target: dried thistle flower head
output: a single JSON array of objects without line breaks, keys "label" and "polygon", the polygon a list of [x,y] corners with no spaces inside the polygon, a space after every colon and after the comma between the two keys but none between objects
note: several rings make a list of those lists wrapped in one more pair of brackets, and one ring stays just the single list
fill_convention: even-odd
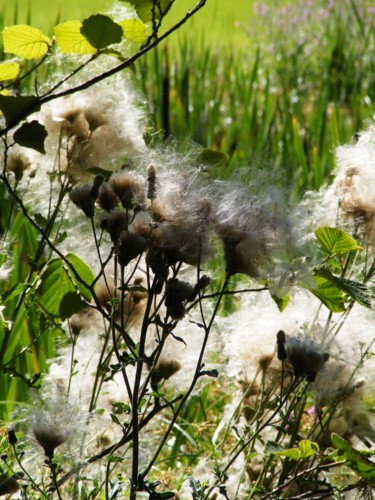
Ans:
[{"label": "dried thistle flower head", "polygon": [[73,108],[65,111],[61,113],[61,117],[63,120],[62,126],[62,130],[65,135],[69,137],[74,136],[79,142],[83,142],[88,140],[90,135],[90,129],[89,124],[85,116],[84,111],[80,108]]},{"label": "dried thistle flower head", "polygon": [[60,397],[55,398],[51,398],[44,400],[35,400],[33,409],[31,410],[32,428],[32,432],[35,440],[42,448],[47,458],[52,460],[56,449],[61,445],[69,441],[77,431],[81,424],[79,414],[79,409],[68,403],[67,399]]},{"label": "dried thistle flower head", "polygon": [[263,235],[259,232],[250,230],[248,231],[241,230],[238,226],[229,224],[218,224],[217,229],[218,235],[223,242],[224,252],[227,268],[227,273],[231,276],[238,273],[242,273],[254,278],[259,278],[259,273],[258,268],[260,261],[267,258],[267,252],[266,241]]},{"label": "dried thistle flower head", "polygon": [[145,238],[136,233],[132,231],[126,230],[128,231],[122,231],[120,235],[117,247],[117,251],[118,261],[121,266],[126,266],[135,258],[140,256],[143,252],[145,248],[147,242]]},{"label": "dried thistle flower head", "polygon": [[144,180],[140,177],[132,173],[125,171],[121,171],[112,175],[109,182],[113,191],[119,198],[123,207],[127,209],[133,209],[144,204]]},{"label": "dried thistle flower head", "polygon": [[9,155],[7,165],[7,171],[13,172],[16,180],[19,181],[23,178],[25,171],[29,170],[31,165],[30,161],[24,154],[20,153],[13,153]]},{"label": "dried thistle flower head", "polygon": [[111,187],[109,183],[105,182],[100,186],[99,195],[97,201],[98,205],[104,210],[109,212],[117,208],[120,202],[119,198],[114,192]]},{"label": "dried thistle flower head", "polygon": [[20,486],[15,476],[8,476],[5,474],[1,474],[0,477],[0,496],[7,495],[9,495],[15,493],[19,490]]},{"label": "dried thistle flower head", "polygon": [[152,368],[151,375],[151,382],[156,385],[160,384],[163,381],[168,379],[180,370],[182,366],[180,362],[174,359],[160,359],[154,368]]},{"label": "dried thistle flower head", "polygon": [[322,347],[313,340],[308,338],[286,337],[285,348],[287,356],[286,360],[292,365],[295,377],[305,377],[309,382],[313,382],[317,375],[329,358],[329,353],[323,351]]},{"label": "dried thistle flower head", "polygon": [[101,225],[102,229],[106,229],[110,235],[111,239],[114,244],[117,244],[120,236],[122,232],[128,229],[129,222],[127,214],[123,212],[117,211],[113,211],[101,217]]},{"label": "dried thistle flower head", "polygon": [[148,185],[147,194],[147,198],[150,200],[154,200],[156,197],[156,170],[154,166],[150,165],[147,170],[147,181]]},{"label": "dried thistle flower head", "polygon": [[74,187],[69,193],[69,197],[72,202],[81,209],[88,218],[92,218],[94,214],[95,203],[99,193],[100,186],[103,181],[103,176],[95,176],[93,184],[86,184]]}]

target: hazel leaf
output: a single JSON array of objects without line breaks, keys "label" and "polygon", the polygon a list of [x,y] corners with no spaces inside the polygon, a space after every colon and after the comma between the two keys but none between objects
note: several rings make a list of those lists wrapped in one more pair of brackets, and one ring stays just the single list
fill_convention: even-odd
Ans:
[{"label": "hazel leaf", "polygon": [[17,125],[21,121],[32,113],[38,111],[40,108],[39,99],[34,96],[19,96],[1,95],[0,93],[0,109],[4,115],[6,120],[6,124],[9,126]]},{"label": "hazel leaf", "polygon": [[84,55],[93,54],[97,52],[96,48],[91,45],[85,36],[81,33],[82,23],[81,21],[71,20],[58,25],[54,27],[54,32],[57,44],[63,53],[71,53]]},{"label": "hazel leaf", "polygon": [[161,19],[165,15],[172,4],[174,0],[158,0],[157,2],[153,0],[127,0],[127,3],[131,4],[136,11],[138,16],[144,22],[149,22],[153,20],[153,18],[157,20]]},{"label": "hazel leaf", "polygon": [[101,14],[97,14],[91,16],[83,21],[81,29],[81,34],[87,39],[90,44],[98,50],[104,49],[110,45],[120,42],[123,36],[123,30],[121,26],[115,22],[109,17]]},{"label": "hazel leaf", "polygon": [[320,276],[314,276],[314,280],[316,284],[316,287],[311,287],[306,285],[306,288],[313,294],[332,312],[341,312],[345,311],[345,305],[342,290],[339,288],[329,280],[324,277]]},{"label": "hazel leaf", "polygon": [[359,246],[354,238],[353,238],[344,231],[338,228],[330,227],[326,226],[320,228],[315,231],[315,234],[321,245],[324,250],[330,255],[340,254],[341,255],[347,253],[351,251],[355,251],[362,250],[362,247]]},{"label": "hazel leaf", "polygon": [[12,80],[17,78],[21,70],[21,68],[20,64],[13,62],[8,62],[0,64],[0,81],[3,81]]},{"label": "hazel leaf", "polygon": [[132,19],[127,19],[117,22],[122,27],[125,38],[131,41],[139,44],[143,43],[147,36],[147,29],[144,23],[139,19],[134,18]]},{"label": "hazel leaf", "polygon": [[351,280],[332,274],[328,268],[322,267],[320,268],[316,268],[314,271],[315,276],[319,276],[323,277],[329,281],[339,289],[353,299],[363,306],[370,308],[372,307],[371,296],[371,291],[367,285],[363,283]]},{"label": "hazel leaf", "polygon": [[56,319],[64,320],[70,317],[75,313],[80,311],[86,304],[83,298],[87,300],[91,300],[91,293],[81,282],[81,280],[89,285],[94,281],[94,275],[90,269],[80,258],[75,255],[70,253],[65,257],[73,266],[80,281],[70,268],[66,266],[63,259],[59,258],[51,259],[42,274],[40,282],[36,290],[36,299],[41,308]]},{"label": "hazel leaf", "polygon": [[42,58],[48,51],[52,43],[51,39],[44,35],[41,30],[28,25],[15,25],[10,27],[6,27],[2,32],[3,36],[4,52],[7,53],[11,53],[26,59]]},{"label": "hazel leaf", "polygon": [[34,120],[28,123],[24,123],[21,127],[17,129],[13,136],[15,142],[20,145],[24,147],[33,149],[43,154],[45,154],[44,142],[48,134],[44,126],[37,121]]}]

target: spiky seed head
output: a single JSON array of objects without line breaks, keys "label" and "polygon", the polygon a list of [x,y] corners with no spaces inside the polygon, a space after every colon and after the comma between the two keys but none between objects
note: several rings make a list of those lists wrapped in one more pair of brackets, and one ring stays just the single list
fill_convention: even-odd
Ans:
[{"label": "spiky seed head", "polygon": [[74,187],[70,192],[69,195],[70,200],[78,207],[81,209],[88,218],[93,218],[94,215],[95,203],[99,191],[99,187],[95,184],[86,184]]},{"label": "spiky seed head", "polygon": [[156,170],[154,166],[150,164],[147,170],[147,183],[148,181],[147,198],[150,200],[154,200],[156,197]]},{"label": "spiky seed head", "polygon": [[5,474],[1,474],[0,479],[0,496],[12,494],[17,492],[20,488],[19,484],[17,480],[14,476],[8,476]]},{"label": "spiky seed head", "polygon": [[98,205],[104,210],[109,212],[117,208],[120,202],[120,200],[117,195],[113,191],[109,183],[103,182],[100,187],[98,196],[97,201]]},{"label": "spiky seed head", "polygon": [[167,380],[180,370],[182,366],[180,362],[174,359],[160,359],[154,368],[152,368],[151,375],[151,379],[153,384],[158,384],[164,380]]},{"label": "spiky seed head", "polygon": [[145,238],[136,233],[132,231],[122,231],[120,235],[118,243],[117,250],[118,261],[121,266],[127,266],[130,262],[132,260],[142,254],[145,248],[147,242]]}]

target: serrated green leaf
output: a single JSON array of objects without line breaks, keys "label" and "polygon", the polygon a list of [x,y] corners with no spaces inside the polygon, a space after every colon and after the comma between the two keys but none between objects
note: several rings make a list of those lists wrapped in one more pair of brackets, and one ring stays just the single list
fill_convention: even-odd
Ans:
[{"label": "serrated green leaf", "polygon": [[362,250],[362,247],[359,246],[354,238],[353,238],[344,231],[340,229],[326,226],[318,229],[314,232],[319,241],[323,249],[331,256],[337,254],[343,254],[347,253],[351,251]]},{"label": "serrated green leaf", "polygon": [[355,300],[360,304],[365,307],[372,308],[371,297],[371,291],[367,285],[365,284],[334,275],[331,272],[328,268],[318,268],[314,270],[315,276],[321,276],[329,281],[346,294]]},{"label": "serrated green leaf", "polygon": [[375,487],[375,463],[366,458],[361,452],[353,448],[349,442],[342,438],[337,434],[333,433],[331,437],[333,444],[346,460],[346,464],[355,472],[371,485]]},{"label": "serrated green leaf", "polygon": [[117,22],[122,27],[125,38],[133,42],[140,44],[146,39],[147,35],[147,29],[144,23],[139,19],[133,18],[135,19],[127,19]]},{"label": "serrated green leaf", "polygon": [[332,312],[341,312],[345,311],[345,305],[342,291],[334,284],[332,282],[321,276],[314,276],[314,280],[316,284],[316,287],[304,286],[313,294]]},{"label": "serrated green leaf", "polygon": [[[63,320],[71,316],[86,306],[85,302],[82,300],[81,295],[87,300],[91,300],[91,295],[88,289],[81,283],[70,269],[65,264],[62,258],[55,258],[50,261],[42,274],[41,279],[36,291],[36,299],[42,309],[55,318]],[[69,254],[65,257],[74,267],[76,272],[82,280],[89,284],[93,282],[94,276],[89,267],[78,257],[73,254]]]},{"label": "serrated green leaf", "polygon": [[3,81],[12,80],[17,78],[21,70],[21,68],[20,64],[13,62],[8,62],[0,64],[0,81]]},{"label": "serrated green leaf", "polygon": [[28,116],[32,113],[38,111],[40,108],[39,99],[34,96],[19,96],[1,95],[0,93],[0,109],[4,115],[8,126],[12,126],[15,125]]},{"label": "serrated green leaf", "polygon": [[91,16],[83,21],[81,29],[81,34],[88,40],[90,44],[98,50],[104,49],[110,45],[120,42],[123,36],[123,30],[121,26],[115,22],[109,17],[101,14],[97,14]]},{"label": "serrated green leaf", "polygon": [[131,4],[136,11],[140,19],[144,22],[148,22],[152,21],[153,17],[157,20],[162,18],[170,7],[174,0],[159,0],[158,5],[152,0],[127,0],[127,3]]},{"label": "serrated green leaf", "polygon": [[44,126],[37,121],[35,120],[28,123],[24,123],[14,134],[13,137],[15,142],[20,145],[24,147],[33,149],[41,153],[45,154],[44,142],[48,134]]},{"label": "serrated green leaf", "polygon": [[63,53],[71,53],[84,55],[93,54],[97,52],[96,48],[92,46],[81,32],[82,22],[73,20],[57,25],[54,29],[55,38],[58,45]]},{"label": "serrated green leaf", "polygon": [[3,36],[4,52],[7,53],[11,53],[26,59],[42,58],[47,53],[52,43],[51,39],[44,35],[39,29],[26,25],[14,25],[16,26],[7,27],[2,31]]},{"label": "serrated green leaf", "polygon": [[195,159],[195,164],[201,166],[201,165],[209,167],[225,167],[228,162],[229,158],[227,154],[217,151],[212,150],[207,148],[203,148],[198,150]]}]

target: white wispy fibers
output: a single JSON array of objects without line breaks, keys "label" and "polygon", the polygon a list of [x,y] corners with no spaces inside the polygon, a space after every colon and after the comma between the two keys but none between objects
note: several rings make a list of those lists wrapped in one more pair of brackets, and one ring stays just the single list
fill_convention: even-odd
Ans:
[{"label": "white wispy fibers", "polygon": [[278,191],[272,187],[256,193],[247,187],[224,182],[217,185],[221,193],[215,213],[216,229],[219,237],[223,242],[225,258],[227,265],[227,272],[231,275],[238,273],[242,273],[254,278],[265,278],[272,274],[272,270],[278,260],[284,261],[290,259],[294,252],[291,225],[285,206]]}]

